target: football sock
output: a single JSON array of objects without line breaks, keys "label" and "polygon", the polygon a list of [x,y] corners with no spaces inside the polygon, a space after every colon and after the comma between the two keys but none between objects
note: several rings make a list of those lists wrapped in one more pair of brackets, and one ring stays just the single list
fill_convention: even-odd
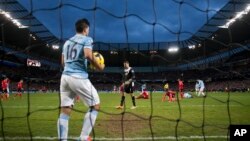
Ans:
[{"label": "football sock", "polygon": [[133,107],[134,106],[136,106],[135,101],[135,96],[132,96]]},{"label": "football sock", "polygon": [[94,126],[98,113],[99,112],[93,109],[90,109],[86,114],[84,119],[83,126],[80,137],[80,140],[87,140],[87,137],[88,139],[90,132],[91,134],[92,129]]},{"label": "football sock", "polygon": [[58,137],[60,141],[67,141],[68,133],[68,125],[69,115],[62,113],[61,113],[58,120],[57,125],[58,133]]},{"label": "football sock", "polygon": [[125,100],[125,96],[122,96],[121,99],[120,106],[123,106]]}]

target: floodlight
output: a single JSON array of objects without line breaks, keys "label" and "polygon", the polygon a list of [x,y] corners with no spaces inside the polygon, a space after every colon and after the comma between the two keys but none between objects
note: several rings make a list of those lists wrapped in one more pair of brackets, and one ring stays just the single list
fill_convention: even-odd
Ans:
[{"label": "floodlight", "polygon": [[195,49],[195,45],[188,45],[188,48],[191,49]]},{"label": "floodlight", "polygon": [[248,13],[250,10],[250,5],[248,5],[243,11],[239,12],[235,15],[236,16],[231,19],[227,21],[228,22],[223,25],[218,27],[223,28],[227,28],[238,19],[242,18],[244,14],[248,14]]},{"label": "floodlight", "polygon": [[179,48],[180,47],[174,46],[169,48],[168,47],[168,52],[173,53],[178,52]]},{"label": "floodlight", "polygon": [[59,49],[59,45],[52,45],[52,48],[56,50],[57,49]]}]

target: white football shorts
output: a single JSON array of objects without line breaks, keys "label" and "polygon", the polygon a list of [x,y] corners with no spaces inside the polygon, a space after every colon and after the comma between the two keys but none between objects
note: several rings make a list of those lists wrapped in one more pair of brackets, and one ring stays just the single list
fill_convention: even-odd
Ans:
[{"label": "white football shorts", "polygon": [[74,101],[77,95],[79,96],[86,106],[93,106],[99,104],[100,104],[100,99],[98,94],[97,91],[92,84],[89,79],[85,79],[73,77],[68,75],[63,75],[61,76],[60,91],[61,107],[66,106],[72,106],[74,105]]},{"label": "white football shorts", "polygon": [[201,87],[199,91],[199,92],[203,92],[205,88],[203,87]]}]

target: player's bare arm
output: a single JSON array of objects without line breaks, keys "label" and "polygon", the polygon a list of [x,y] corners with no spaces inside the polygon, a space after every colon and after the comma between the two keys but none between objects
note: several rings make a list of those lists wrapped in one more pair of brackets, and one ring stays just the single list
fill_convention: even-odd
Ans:
[{"label": "player's bare arm", "polygon": [[61,60],[61,65],[64,66],[64,55],[62,53]]}]

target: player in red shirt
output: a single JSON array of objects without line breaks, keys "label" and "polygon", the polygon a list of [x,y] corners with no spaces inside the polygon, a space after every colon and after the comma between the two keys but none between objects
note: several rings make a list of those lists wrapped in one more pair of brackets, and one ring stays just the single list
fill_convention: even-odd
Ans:
[{"label": "player in red shirt", "polygon": [[184,85],[182,80],[180,79],[178,79],[178,82],[179,92],[182,100],[184,97]]},{"label": "player in red shirt", "polygon": [[171,102],[172,102],[176,100],[175,97],[176,93],[175,92],[171,90],[167,90],[167,92],[165,94],[164,96],[163,94],[162,101],[165,101],[166,100],[166,96],[168,96],[168,101]]},{"label": "player in red shirt", "polygon": [[149,99],[149,95],[147,91],[145,89],[140,95],[135,98],[138,99]]},{"label": "player in red shirt", "polygon": [[142,87],[142,91],[139,96],[136,97],[136,99],[149,99],[149,95],[146,89],[146,84],[143,84]]},{"label": "player in red shirt", "polygon": [[17,87],[17,94],[15,94],[14,99],[16,96],[20,96],[18,97],[22,98],[22,96],[23,84],[23,80],[22,79],[18,82]]},{"label": "player in red shirt", "polygon": [[2,93],[1,98],[2,100],[7,99],[9,98],[8,89],[7,91],[8,87],[9,83],[8,85],[9,81],[7,77],[5,79],[4,77],[4,81],[3,79],[1,83],[2,87]]}]

